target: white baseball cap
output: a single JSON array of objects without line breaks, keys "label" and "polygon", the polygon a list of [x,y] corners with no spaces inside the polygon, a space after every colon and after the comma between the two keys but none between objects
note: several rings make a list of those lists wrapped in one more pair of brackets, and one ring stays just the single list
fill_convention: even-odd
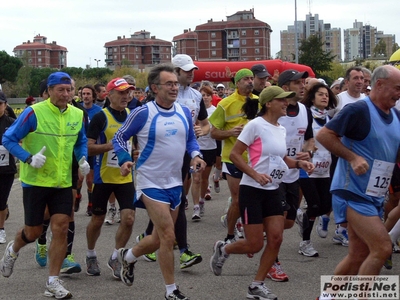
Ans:
[{"label": "white baseball cap", "polygon": [[185,71],[189,71],[194,69],[198,69],[199,68],[195,65],[194,64],[192,59],[189,55],[183,54],[178,54],[174,56],[172,60],[172,64],[176,67],[181,69]]}]

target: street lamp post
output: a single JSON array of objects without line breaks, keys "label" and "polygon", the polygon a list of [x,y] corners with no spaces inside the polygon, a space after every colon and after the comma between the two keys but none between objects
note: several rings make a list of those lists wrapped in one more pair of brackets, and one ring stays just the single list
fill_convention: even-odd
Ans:
[{"label": "street lamp post", "polygon": [[298,61],[299,50],[298,47],[298,32],[297,15],[297,0],[295,0],[295,62],[297,65]]},{"label": "street lamp post", "polygon": [[99,59],[93,59],[96,61],[97,67],[98,69],[98,65],[101,60]]}]

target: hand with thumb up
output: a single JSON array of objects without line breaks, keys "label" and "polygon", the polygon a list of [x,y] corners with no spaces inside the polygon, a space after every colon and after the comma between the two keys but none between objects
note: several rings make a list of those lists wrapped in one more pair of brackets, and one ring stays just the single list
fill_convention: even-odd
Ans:
[{"label": "hand with thumb up", "polygon": [[46,146],[42,146],[44,147],[36,154],[32,156],[32,160],[30,164],[30,165],[35,168],[41,168],[44,164],[46,160],[46,156],[43,155],[43,154],[46,150]]}]

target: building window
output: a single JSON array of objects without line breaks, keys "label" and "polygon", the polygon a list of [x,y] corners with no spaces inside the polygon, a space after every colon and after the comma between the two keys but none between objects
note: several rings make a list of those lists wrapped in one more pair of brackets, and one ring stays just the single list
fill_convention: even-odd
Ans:
[{"label": "building window", "polygon": [[214,41],[211,42],[211,47],[216,47],[216,42]]},{"label": "building window", "polygon": [[42,59],[40,58],[38,58],[38,62],[42,62]]},{"label": "building window", "polygon": [[28,55],[31,55],[31,51],[28,51]]},{"label": "building window", "polygon": [[138,52],[138,47],[135,47],[135,52]]},{"label": "building window", "polygon": [[259,30],[255,29],[257,30],[254,30],[254,35],[259,35]]},{"label": "building window", "polygon": [[255,39],[254,42],[255,45],[259,45],[259,39]]},{"label": "building window", "polygon": [[136,54],[135,57],[137,59],[139,59],[139,55]]},{"label": "building window", "polygon": [[114,55],[114,59],[117,59],[117,55]]},{"label": "building window", "polygon": [[260,49],[259,48],[255,48],[255,54],[259,54],[260,53]]},{"label": "building window", "polygon": [[124,54],[122,55],[122,59],[125,59],[126,58]]},{"label": "building window", "polygon": [[246,30],[242,30],[241,33],[242,36],[246,36]]},{"label": "building window", "polygon": [[121,52],[125,52],[125,47],[121,47]]},{"label": "building window", "polygon": [[244,45],[246,45],[246,40],[241,40],[241,44]]},{"label": "building window", "polygon": [[28,59],[28,62],[31,63],[32,63],[32,59]]},{"label": "building window", "polygon": [[166,55],[166,59],[169,59],[170,58],[168,54]]},{"label": "building window", "polygon": [[211,38],[215,38],[216,37],[216,33],[215,32],[211,32]]},{"label": "building window", "polygon": [[246,50],[245,48],[241,50],[242,55],[243,54],[247,54],[247,48]]},{"label": "building window", "polygon": [[214,50],[211,51],[211,56],[216,56],[216,51]]},{"label": "building window", "polygon": [[114,47],[113,51],[114,49],[114,52],[117,52],[118,48],[117,50],[117,47]]},{"label": "building window", "polygon": [[40,50],[36,53],[39,55],[41,55],[42,54]]}]

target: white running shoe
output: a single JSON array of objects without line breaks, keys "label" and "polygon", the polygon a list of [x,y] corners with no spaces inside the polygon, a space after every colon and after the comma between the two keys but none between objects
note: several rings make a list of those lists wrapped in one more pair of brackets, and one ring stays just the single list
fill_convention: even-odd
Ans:
[{"label": "white running shoe", "polygon": [[251,286],[248,287],[247,299],[255,299],[272,300],[276,300],[278,299],[276,295],[272,293],[270,289],[263,283],[263,284],[255,286],[256,287],[251,288]]},{"label": "white running shoe", "polygon": [[4,229],[3,229],[1,230],[0,231],[0,244],[2,244],[6,243],[6,233]]},{"label": "white running shoe", "polygon": [[104,221],[105,224],[112,225],[115,223],[115,218],[117,211],[115,207],[110,207],[107,213],[106,217]]},{"label": "white running shoe", "polygon": [[319,256],[318,252],[314,249],[312,245],[310,240],[306,240],[308,241],[301,241],[299,247],[298,253],[303,255],[306,256],[311,257],[315,257]]},{"label": "white running shoe", "polygon": [[51,283],[46,283],[46,289],[44,293],[45,296],[48,297],[54,297],[57,299],[68,299],[72,298],[72,294],[62,286],[63,281],[57,278]]},{"label": "white running shoe", "polygon": [[328,226],[330,219],[328,216],[324,215],[318,217],[318,222],[316,226],[316,230],[319,237],[324,238],[326,238],[328,234]]},{"label": "white running shoe", "polygon": [[333,242],[337,244],[343,244],[341,245],[347,247],[349,242],[348,239],[347,229],[342,229],[339,233],[338,229],[336,229],[334,235],[332,239]]},{"label": "white running shoe", "polygon": [[201,220],[200,212],[200,208],[199,206],[195,206],[193,209],[193,213],[192,218],[193,221],[197,221]]},{"label": "white running shoe", "polygon": [[10,277],[13,271],[14,264],[17,258],[18,258],[18,254],[12,254],[10,249],[13,245],[15,241],[10,241],[7,246],[4,254],[3,257],[0,261],[0,271],[3,277]]}]

